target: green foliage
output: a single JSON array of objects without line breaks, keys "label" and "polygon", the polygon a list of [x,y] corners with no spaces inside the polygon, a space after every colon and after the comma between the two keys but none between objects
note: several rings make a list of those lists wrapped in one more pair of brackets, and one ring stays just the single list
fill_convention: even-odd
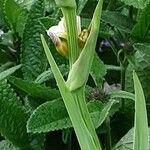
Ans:
[{"label": "green foliage", "polygon": [[5,17],[8,22],[10,26],[14,31],[15,32],[17,32],[22,38],[23,31],[27,18],[27,11],[19,6],[14,0],[6,0],[5,3],[4,7],[4,11]]},{"label": "green foliage", "polygon": [[[45,71],[41,74],[39,75],[35,81],[36,83],[40,83],[40,84],[45,82],[51,79],[54,79],[54,76],[51,69],[50,69],[46,71]],[[68,66],[64,65],[60,65],[62,66],[59,66],[60,71],[64,77],[68,72]]]},{"label": "green foliage", "polygon": [[20,5],[20,6],[29,10],[30,10],[30,9],[32,5],[36,0],[16,0],[14,1]]},{"label": "green foliage", "polygon": [[[0,0],[0,150],[37,150],[60,149],[79,149],[78,145],[82,145],[81,150],[110,150],[113,145],[113,150],[132,150],[136,146],[135,150],[143,150],[148,144],[148,138],[150,143],[150,137],[148,137],[147,124],[145,105],[146,105],[149,124],[150,124],[150,90],[149,90],[150,76],[150,0],[120,0],[122,1],[108,0],[104,1],[103,9],[100,28],[97,26],[100,20],[100,13],[94,14],[95,21],[91,20],[97,4],[102,2],[102,0],[18,0]],[[44,53],[40,37],[40,34],[44,34],[50,27],[58,24],[63,15],[67,21],[66,25],[69,30],[68,42],[69,52],[78,47],[74,43],[76,39],[74,30],[76,11],[81,18],[81,29],[89,29],[90,34],[84,47],[80,54],[80,63],[77,58],[71,62],[79,64],[73,64],[72,68],[76,71],[71,73],[73,78],[71,81],[76,83],[78,88],[73,91],[69,90],[66,84],[68,80],[68,76],[71,65],[69,66],[68,60],[61,56],[56,50],[55,45],[52,41],[49,36],[45,36],[48,46],[48,48],[43,38],[42,39],[51,67],[47,68],[47,61]],[[139,78],[134,74],[135,88],[135,95],[134,92],[134,84],[132,74],[134,69]],[[134,110],[136,110],[135,115],[135,128],[131,129],[133,125]],[[102,148],[98,145],[99,141],[97,135],[101,141]],[[105,82],[110,85],[108,91]],[[73,10],[75,6],[75,1],[77,5],[76,10]],[[96,49],[96,53],[93,58],[93,53]],[[73,127],[76,134],[74,137]],[[143,91],[139,82],[140,79]],[[96,13],[100,10],[96,8]],[[53,143],[56,138],[56,144]],[[79,144],[74,142],[78,140]],[[78,82],[74,81],[79,78]],[[61,10],[58,6],[62,6]],[[99,38],[95,38],[97,34]],[[88,85],[84,84],[88,81]],[[146,104],[144,98],[145,94]],[[86,43],[91,42],[89,45]],[[125,135],[128,130],[129,132]]]},{"label": "green foliage", "polygon": [[12,74],[17,70],[21,68],[21,65],[19,65],[14,67],[13,67],[6,70],[2,72],[0,72],[0,81],[4,79]]},{"label": "green foliage", "polygon": [[24,79],[31,80],[35,80],[37,76],[41,73],[46,70],[47,65],[47,61],[45,56],[43,52],[43,50],[40,39],[40,33],[44,32],[41,30],[43,29],[38,20],[38,18],[43,17],[44,13],[43,2],[43,0],[36,0],[34,4],[32,6],[30,10],[23,34],[22,44],[21,61],[22,65],[23,63],[22,70],[24,78]]},{"label": "green foliage", "polygon": [[[130,129],[126,135],[122,137],[120,141],[114,146],[113,150],[133,150],[133,142],[134,128]],[[149,134],[149,138],[148,139],[150,144],[150,128],[148,132]]]},{"label": "green foliage", "polygon": [[97,55],[98,54],[95,54],[92,65],[90,72],[90,74],[92,77],[94,81],[96,86],[101,88],[103,83],[104,77],[106,74],[106,67],[102,61],[101,61]]},{"label": "green foliage", "polygon": [[19,150],[19,149],[14,147],[9,141],[4,140],[0,142],[0,150]]},{"label": "green foliage", "polygon": [[150,20],[150,2],[145,8],[145,10],[144,8],[140,14],[140,16],[132,31],[132,36],[140,42],[143,41],[143,42],[148,41],[150,42],[149,38],[149,34]]},{"label": "green foliage", "polygon": [[146,104],[142,87],[137,75],[135,74],[137,73],[133,72],[134,87],[135,93],[135,113],[134,130],[134,135],[133,146],[133,150],[149,150],[150,147],[149,142],[148,124],[147,115]]},{"label": "green foliage", "polygon": [[57,130],[64,129],[72,126],[69,118],[66,109],[62,100],[58,99],[59,100],[55,100],[48,102],[47,102],[38,107],[33,113],[30,117],[29,121],[28,119],[27,128],[28,132],[39,133],[43,132],[47,132]]},{"label": "green foliage", "polygon": [[10,76],[9,81],[17,87],[25,92],[29,95],[35,97],[42,98],[40,99],[50,100],[55,99],[60,97],[60,94],[58,90],[49,88],[41,85],[37,83],[33,82],[28,82],[30,81],[20,79],[15,77],[11,77]]},{"label": "green foliage", "polygon": [[[63,99],[55,99],[57,100],[50,101],[45,103],[40,106],[33,112],[28,121],[27,126],[28,132],[36,133],[47,132],[56,130],[60,130],[72,127],[72,124],[70,120],[64,104],[62,100]],[[108,115],[111,108],[114,103],[114,101],[111,101],[107,103],[104,105],[101,103],[97,101],[92,101],[88,103],[87,106],[90,112],[91,116],[91,117],[96,128],[98,128],[104,121]]]},{"label": "green foliage", "polygon": [[110,98],[114,99],[115,98],[121,98],[128,99],[135,100],[135,98],[134,94],[130,93],[131,92],[121,91],[113,91],[109,92],[109,94]]},{"label": "green foliage", "polygon": [[146,7],[146,6],[149,2],[149,0],[137,0],[139,1],[135,0],[122,0],[122,3],[123,1],[126,5],[130,5],[131,7],[131,5],[136,8],[142,9]]},{"label": "green foliage", "polygon": [[83,9],[88,1],[89,0],[78,0],[77,10],[77,14],[80,15]]},{"label": "green foliage", "polygon": [[127,16],[120,14],[122,13],[111,11],[103,11],[102,16],[102,21],[103,21],[110,24],[110,25],[115,27],[120,30],[125,32],[130,33],[133,25],[131,21],[129,23],[129,20]]},{"label": "green foliage", "polygon": [[127,67],[126,77],[126,81],[125,79],[126,85],[126,90],[130,92],[133,92],[133,85],[132,74],[132,70],[135,70],[140,80],[144,91],[144,96],[145,94],[146,99],[148,99],[150,95],[150,92],[148,84],[150,81],[150,77],[149,79],[150,75],[150,45],[145,43],[146,44],[134,44],[134,48],[136,51],[135,55],[134,56],[134,64],[129,64],[128,69]]},{"label": "green foliage", "polygon": [[22,148],[27,147],[29,142],[29,137],[26,131],[26,122],[28,118],[28,114],[27,114],[25,109],[22,105],[20,100],[17,96],[15,92],[11,89],[9,83],[8,85],[6,81],[0,81],[0,131],[3,136],[9,140],[16,146]]}]

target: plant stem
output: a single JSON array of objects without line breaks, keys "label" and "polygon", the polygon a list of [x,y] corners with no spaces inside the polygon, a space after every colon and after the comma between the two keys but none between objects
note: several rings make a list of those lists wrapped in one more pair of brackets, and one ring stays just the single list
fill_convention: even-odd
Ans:
[{"label": "plant stem", "polygon": [[79,55],[78,40],[77,26],[76,15],[76,9],[70,8],[64,8],[66,7],[62,8],[62,10],[65,20],[67,30],[68,40],[69,57],[69,61],[70,67],[71,68],[73,64],[77,59]]},{"label": "plant stem", "polygon": [[106,150],[112,150],[111,138],[111,134],[110,131],[111,130],[110,125],[110,119],[111,118],[107,117],[105,122],[107,130],[106,137],[106,143],[105,141],[106,146]]},{"label": "plant stem", "polygon": [[82,87],[74,92],[75,96],[77,99],[77,105],[79,106],[81,113],[81,114],[86,125],[88,130],[91,135],[94,142],[97,148],[100,150],[100,145],[98,137],[96,133],[95,128],[91,119],[90,114],[87,107],[85,98],[84,89],[85,91],[85,86]]},{"label": "plant stem", "polygon": [[[124,66],[122,65],[124,64],[120,64],[121,70],[121,90],[125,90],[125,74],[126,70]],[[125,105],[125,100],[123,99],[121,99],[121,109],[124,113]]]}]

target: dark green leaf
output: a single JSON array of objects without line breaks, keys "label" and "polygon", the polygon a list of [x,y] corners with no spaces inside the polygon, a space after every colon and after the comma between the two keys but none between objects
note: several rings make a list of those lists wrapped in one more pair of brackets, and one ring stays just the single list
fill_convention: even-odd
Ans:
[{"label": "dark green leaf", "polygon": [[97,55],[98,54],[95,54],[92,65],[90,72],[90,74],[94,80],[95,84],[97,85],[95,86],[102,87],[102,82],[103,84],[104,77],[106,74],[106,68],[104,64]]},{"label": "dark green leaf", "polygon": [[54,89],[49,89],[51,88],[46,87],[34,82],[30,82],[26,80],[24,80],[14,77],[10,77],[9,80],[10,82],[20,89],[27,93],[31,96],[32,96],[48,100],[50,100],[54,99],[59,98],[61,97],[59,91]]},{"label": "dark green leaf", "polygon": [[[133,37],[141,42],[141,41],[145,42],[146,34],[147,36],[150,25],[150,4],[148,4],[146,8],[143,10],[142,11],[139,18],[137,23],[135,25],[132,31],[132,35]],[[148,41],[150,41],[149,38]]]},{"label": "dark green leaf", "polygon": [[129,20],[130,19],[126,16],[125,16],[118,12],[110,11],[103,11],[102,15],[102,19],[101,17],[102,21],[103,21],[110,24],[112,26],[116,27],[116,28],[125,32],[130,33],[133,25],[132,24]]},{"label": "dark green leaf", "polygon": [[29,142],[29,137],[27,133],[26,132],[26,122],[28,118],[28,114],[27,114],[25,109],[22,105],[19,98],[18,98],[16,94],[10,87],[10,85],[8,85],[6,81],[0,81],[0,131],[3,136],[10,141],[16,146],[23,148],[28,146]]},{"label": "dark green leaf", "polygon": [[78,1],[77,14],[80,15],[83,9],[88,1],[89,0],[78,0]]},{"label": "dark green leaf", "polygon": [[126,5],[130,5],[131,7],[131,5],[136,8],[143,9],[145,6],[146,8],[146,6],[149,2],[149,0],[122,0],[122,3],[123,1]]},{"label": "dark green leaf", "polygon": [[126,85],[126,90],[132,93],[134,92],[133,87],[132,70],[135,70],[141,82],[144,92],[144,93],[146,97],[146,99],[149,99],[150,95],[150,91],[149,88],[148,83],[150,83],[150,44],[142,43],[144,44],[134,44],[134,48],[136,51],[135,55],[134,56],[135,63],[133,64],[129,64],[128,69],[127,67],[126,77],[126,81],[125,79]]},{"label": "dark green leaf", "polygon": [[24,78],[28,80],[35,80],[39,74],[46,70],[47,64],[47,62],[45,54],[44,55],[42,44],[41,46],[40,33],[44,32],[43,31],[43,27],[40,24],[38,20],[39,18],[43,17],[44,13],[43,2],[43,0],[36,0],[34,4],[32,6],[29,13],[26,25],[25,26],[25,31],[24,29],[22,44],[21,61],[23,65],[22,69]]},{"label": "dark green leaf", "polygon": [[22,8],[13,0],[6,0],[5,3],[4,9],[5,17],[7,20],[11,28],[16,32],[18,32],[21,37],[22,37],[24,27],[26,22],[27,16],[27,12]]}]

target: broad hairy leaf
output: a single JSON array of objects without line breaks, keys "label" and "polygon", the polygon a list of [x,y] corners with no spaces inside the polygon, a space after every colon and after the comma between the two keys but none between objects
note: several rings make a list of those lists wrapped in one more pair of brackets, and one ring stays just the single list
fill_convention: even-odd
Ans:
[{"label": "broad hairy leaf", "polygon": [[[138,21],[133,28],[132,32],[132,36],[136,39],[140,41],[139,42],[143,41],[144,43],[146,39],[146,34],[147,36],[150,25],[150,2],[146,7],[145,9],[140,12],[140,16],[138,20]],[[150,41],[149,38],[148,41]]]},{"label": "broad hairy leaf", "polygon": [[136,51],[136,53],[134,55],[134,59],[135,63],[133,64],[130,63],[127,68],[126,75],[125,85],[126,87],[126,91],[132,92],[132,93],[134,92],[133,85],[132,71],[135,70],[141,82],[144,92],[144,94],[146,98],[146,100],[148,100],[150,96],[150,92],[149,88],[148,83],[150,83],[150,44],[144,43],[136,43],[138,44],[134,44],[134,48]]},{"label": "broad hairy leaf", "polygon": [[125,32],[130,33],[133,25],[131,21],[130,23],[129,20],[127,16],[120,14],[122,13],[111,11],[103,11],[102,15],[102,19],[101,17],[102,21],[103,21],[110,24],[112,26],[116,27],[116,28]]},{"label": "broad hairy leaf", "polygon": [[0,73],[0,80],[3,80],[4,79],[15,72],[17,70],[21,68],[21,65],[17,65],[17,66],[10,68]]},{"label": "broad hairy leaf", "polygon": [[133,148],[133,150],[149,150],[150,147],[149,142],[148,124],[147,114],[146,105],[145,99],[142,87],[138,77],[136,73],[135,72],[134,70],[133,73],[134,88],[135,92],[135,114],[134,131]]},{"label": "broad hairy leaf", "polygon": [[62,100],[58,99],[59,100],[55,100],[48,102],[47,102],[38,107],[33,113],[28,121],[27,126],[28,133],[29,132],[38,133],[52,131],[60,129],[64,129],[72,126],[71,123],[70,119],[69,119],[67,111],[64,104]]},{"label": "broad hairy leaf", "polygon": [[27,18],[27,11],[19,6],[15,1],[16,0],[6,0],[5,3],[4,7],[4,11],[5,17],[9,24],[12,29],[16,32],[22,37],[23,31]]},{"label": "broad hairy leaf", "polygon": [[[27,126],[28,132],[38,133],[45,132],[43,133],[56,130],[61,130],[63,129],[72,127],[72,125],[67,112],[64,104],[62,100],[63,99],[55,99],[57,100],[50,101],[43,104],[38,107],[33,113],[30,117],[28,121]],[[87,105],[91,115],[91,117],[96,128],[100,126],[108,115],[108,111],[109,112],[112,105],[113,105],[114,101],[111,101],[105,104],[100,103],[102,102],[96,101],[92,101],[87,104]]]},{"label": "broad hairy leaf", "polygon": [[106,74],[106,68],[104,64],[97,55],[98,54],[95,54],[92,64],[91,71],[90,69],[90,74],[92,77],[94,81],[96,86],[98,87],[102,87],[103,82],[104,78],[104,77]]},{"label": "broad hairy leaf", "polygon": [[146,8],[146,6],[149,2],[149,0],[120,0],[123,2],[127,5],[129,5],[139,9],[143,9],[145,6]]},{"label": "broad hairy leaf", "polygon": [[55,99],[61,97],[61,96],[58,90],[49,88],[41,85],[37,83],[33,82],[29,82],[29,81],[14,77],[10,77],[9,80],[9,81],[17,87],[25,92],[31,96],[40,98],[44,99],[49,100]]},{"label": "broad hairy leaf", "polygon": [[[133,142],[134,128],[133,128],[129,130],[127,134],[124,134],[126,135],[122,137],[118,143],[114,146],[113,150],[133,150]],[[149,138],[148,139],[150,144],[150,128],[148,132],[149,134]],[[150,148],[148,149],[149,150],[150,150]]]},{"label": "broad hairy leaf", "polygon": [[9,83],[8,85],[6,81],[0,81],[0,132],[4,137],[10,141],[16,146],[20,147],[21,148],[27,147],[29,143],[29,137],[26,131],[26,122],[28,118],[28,114],[27,114],[25,109],[22,105],[20,100],[17,96],[15,92],[11,89]]},{"label": "broad hairy leaf", "polygon": [[38,20],[38,18],[39,18],[43,17],[44,13],[43,2],[43,0],[36,0],[34,4],[32,6],[30,10],[23,34],[22,44],[21,47],[22,51],[21,52],[21,62],[23,65],[22,70],[24,79],[31,80],[35,80],[37,76],[46,70],[47,65],[47,61],[44,52],[43,54],[43,49],[40,38],[40,33],[44,32],[43,31],[43,27],[40,24]]}]

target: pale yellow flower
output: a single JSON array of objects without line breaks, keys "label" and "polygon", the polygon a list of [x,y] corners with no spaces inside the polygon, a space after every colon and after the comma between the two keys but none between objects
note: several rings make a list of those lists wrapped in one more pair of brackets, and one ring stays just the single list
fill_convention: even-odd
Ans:
[{"label": "pale yellow flower", "polygon": [[[51,39],[55,45],[58,52],[62,55],[66,57],[68,57],[68,53],[67,38],[67,31],[64,18],[63,16],[58,24],[58,25],[53,26],[48,29],[47,32],[48,35]],[[79,16],[76,17],[77,23],[77,28],[79,43],[79,47],[81,48],[83,47],[86,40],[88,36],[88,32],[87,30],[83,30],[81,33],[81,21]]]}]

